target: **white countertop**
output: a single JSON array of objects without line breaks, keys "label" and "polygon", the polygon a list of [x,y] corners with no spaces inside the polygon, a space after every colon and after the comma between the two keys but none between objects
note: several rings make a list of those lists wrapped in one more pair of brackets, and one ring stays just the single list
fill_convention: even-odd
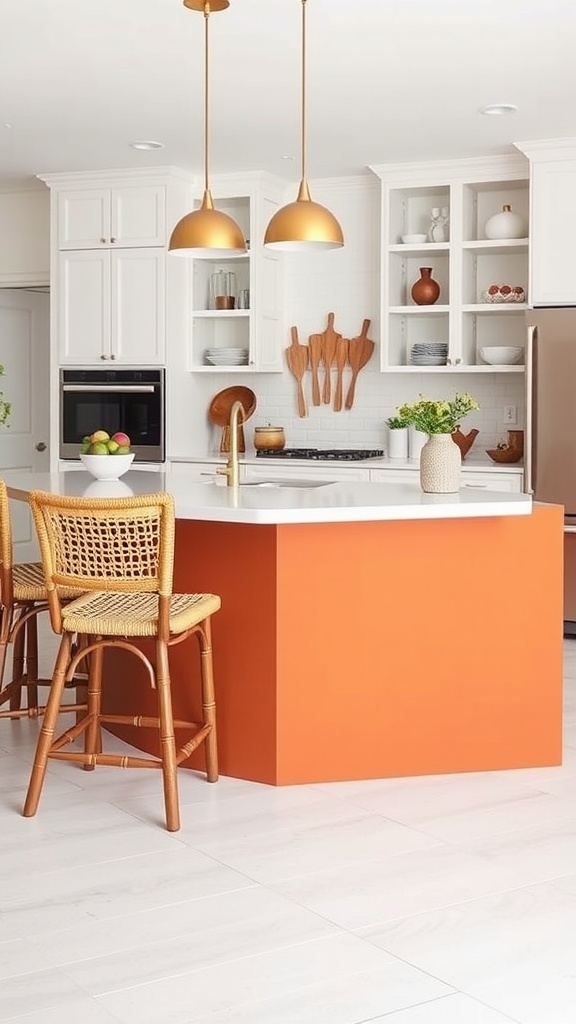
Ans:
[{"label": "white countertop", "polygon": [[327,483],[321,480],[321,486],[310,486],[310,480],[305,480],[300,488],[295,481],[244,484],[237,488],[227,487],[225,482],[190,482],[183,472],[168,473],[131,470],[117,482],[106,483],[94,480],[84,469],[60,473],[29,473],[21,471],[8,471],[3,474],[10,496],[25,501],[30,490],[40,490],[75,496],[105,497],[137,495],[167,491],[174,495],[177,518],[208,521],[255,524],[279,524],[446,519],[529,515],[532,508],[532,498],[527,494],[465,490],[451,495],[424,494],[417,483],[398,484],[351,482]]},{"label": "white countertop", "polygon": [[[293,467],[308,467],[316,465],[324,467],[335,466],[339,468],[355,468],[407,470],[419,470],[419,459],[392,459],[386,456],[357,460],[300,459],[275,457],[271,456],[259,457],[253,451],[240,455],[241,464],[262,467],[269,463],[276,468],[281,465]],[[462,463],[462,472],[486,471],[507,472],[522,474],[524,469],[523,461],[516,463],[495,463],[488,455],[468,456]],[[226,463],[227,456],[216,452],[210,455],[186,455],[170,456],[168,461],[173,464],[194,462],[203,464]]]}]

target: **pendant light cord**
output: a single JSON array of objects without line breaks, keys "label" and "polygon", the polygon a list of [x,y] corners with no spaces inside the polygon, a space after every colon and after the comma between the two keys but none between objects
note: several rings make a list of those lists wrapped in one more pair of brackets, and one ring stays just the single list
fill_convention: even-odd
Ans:
[{"label": "pendant light cord", "polygon": [[209,163],[209,133],[208,129],[209,117],[209,28],[210,0],[205,0],[204,8],[205,30],[205,58],[204,109],[204,178],[205,194],[209,191],[208,173]]},{"label": "pendant light cord", "polygon": [[301,181],[304,182],[306,175],[306,0],[302,0],[302,49],[301,58],[302,62],[301,75],[301,123],[302,127],[301,136]]}]

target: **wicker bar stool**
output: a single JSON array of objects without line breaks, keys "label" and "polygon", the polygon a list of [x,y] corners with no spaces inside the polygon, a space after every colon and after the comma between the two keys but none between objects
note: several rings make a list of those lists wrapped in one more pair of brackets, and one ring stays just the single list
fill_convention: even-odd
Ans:
[{"label": "wicker bar stool", "polygon": [[[52,629],[61,639],[23,812],[25,817],[36,814],[49,758],[78,763],[89,769],[97,765],[156,768],[162,770],[167,829],[176,832],[180,826],[176,768],[203,742],[208,782],[218,779],[210,616],[220,608],[220,597],[210,594],[172,594],[175,525],[173,498],[166,494],[110,499],[60,497],[41,492],[31,492],[30,501],[39,540]],[[104,649],[115,646],[131,652],[145,664],[150,683],[157,691],[158,717],[103,715],[101,705]],[[194,634],[199,641],[202,697],[202,722],[173,721],[168,649]],[[160,757],[119,755],[102,751],[102,724],[108,723],[157,728],[160,739]],[[54,733],[62,705],[63,688],[87,655],[89,667],[87,702],[76,724],[55,739]],[[154,664],[136,644],[137,638],[152,638],[156,644]],[[60,587],[79,587],[85,593],[67,604],[62,601]],[[186,741],[177,748],[174,730],[186,730]],[[69,750],[69,744],[83,736],[84,750]],[[84,646],[75,652],[73,642],[76,634]]]},{"label": "wicker bar stool", "polygon": [[[38,678],[38,640],[37,623],[38,615],[47,609],[47,592],[41,563],[14,563],[11,518],[6,483],[0,479],[0,718],[36,717],[42,714],[44,707],[39,705],[38,687],[51,685],[50,678]],[[9,645],[12,645],[12,679],[4,686],[4,678]],[[23,689],[27,691],[26,707],[22,708]],[[69,685],[79,685],[77,679]],[[73,596],[78,596],[80,592],[76,591]]]}]

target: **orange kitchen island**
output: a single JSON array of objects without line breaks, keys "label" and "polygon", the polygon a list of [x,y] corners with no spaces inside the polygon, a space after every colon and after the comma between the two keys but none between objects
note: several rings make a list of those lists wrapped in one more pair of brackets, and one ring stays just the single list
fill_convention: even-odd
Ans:
[{"label": "orange kitchen island", "polygon": [[[315,488],[228,488],[213,484],[188,484],[185,475],[132,472],[122,479],[133,494],[163,488],[175,494],[177,514],[175,589],[216,592],[222,596],[222,609],[212,620],[220,766],[222,774],[275,785],[552,765],[562,762],[562,564],[563,510],[557,506],[533,507],[529,496],[466,491],[455,495],[423,495],[416,485],[338,484]],[[137,661],[115,650],[107,662],[107,711],[147,713],[155,703]],[[193,711],[198,686],[189,684],[197,664],[185,643],[171,651],[175,716],[185,718]],[[82,473],[51,476],[51,487],[73,493],[88,482]],[[26,487],[14,473],[5,475],[12,496],[23,497]],[[142,745],[142,730],[124,731],[121,737]]]}]

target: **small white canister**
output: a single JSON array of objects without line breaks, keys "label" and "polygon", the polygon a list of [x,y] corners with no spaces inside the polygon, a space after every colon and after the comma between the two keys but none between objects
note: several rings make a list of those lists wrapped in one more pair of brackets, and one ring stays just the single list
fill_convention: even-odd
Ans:
[{"label": "small white canister", "polygon": [[400,459],[407,460],[409,447],[409,431],[407,427],[399,428],[392,428],[388,427],[388,449],[387,454],[390,459]]}]

